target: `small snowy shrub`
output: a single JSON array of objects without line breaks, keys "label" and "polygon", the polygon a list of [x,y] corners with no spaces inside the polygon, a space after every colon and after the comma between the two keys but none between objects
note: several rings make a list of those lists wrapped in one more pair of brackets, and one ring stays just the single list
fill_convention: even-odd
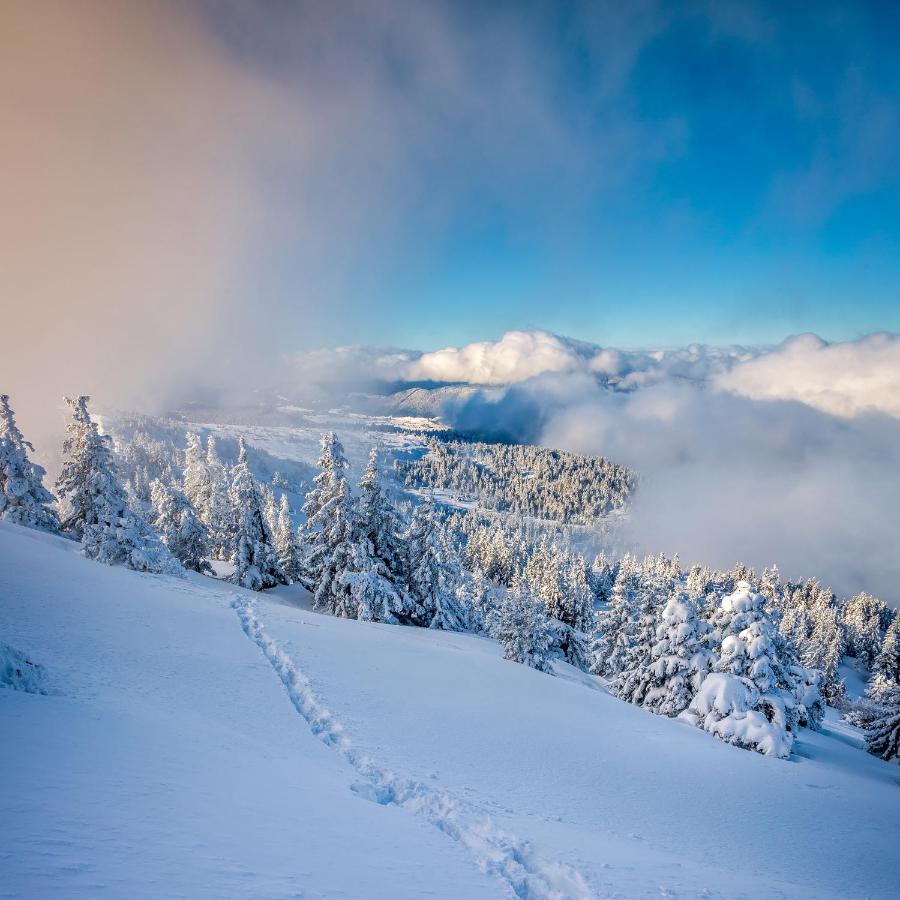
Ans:
[{"label": "small snowy shrub", "polygon": [[37,694],[45,694],[49,692],[46,686],[46,675],[44,667],[32,661],[19,651],[4,643],[0,642],[0,688],[4,688]]},{"label": "small snowy shrub", "polygon": [[490,634],[503,646],[505,659],[524,664],[543,672],[552,673],[550,660],[553,641],[553,628],[543,603],[531,595],[524,585],[514,585],[506,594],[499,606],[491,612],[489,619]]}]

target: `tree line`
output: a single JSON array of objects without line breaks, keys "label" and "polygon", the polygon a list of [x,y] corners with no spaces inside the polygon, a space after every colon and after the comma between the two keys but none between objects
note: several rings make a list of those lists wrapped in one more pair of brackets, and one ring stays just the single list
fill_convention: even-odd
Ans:
[{"label": "tree line", "polygon": [[[687,570],[664,556],[610,560],[601,554],[589,565],[581,555],[531,530],[438,507],[427,497],[407,514],[387,494],[375,449],[354,491],[342,445],[333,432],[322,436],[315,480],[304,501],[304,524],[295,527],[288,497],[254,477],[242,438],[236,464],[227,467],[218,456],[215,439],[188,433],[180,467],[161,453],[129,469],[155,473],[135,484],[120,473],[147,447],[117,453],[90,415],[87,396],[67,400],[71,412],[55,499],[43,485],[44,470],[29,458],[33,449],[18,429],[6,394],[0,397],[0,519],[72,537],[89,558],[148,572],[176,574],[185,568],[210,575],[215,561],[230,563],[230,581],[255,591],[298,581],[311,590],[317,610],[339,616],[404,625],[486,633],[500,642],[506,658],[550,673],[557,658],[603,678],[615,695],[655,713],[683,719],[735,745],[778,756],[788,756],[798,728],[819,726],[825,703],[840,708],[865,731],[871,752],[897,760],[900,748],[900,618],[881,601],[863,593],[843,602],[816,581],[783,582],[774,566],[757,577],[744,565],[724,573],[696,565]],[[838,666],[848,654],[873,672],[865,698],[848,704]]]}]

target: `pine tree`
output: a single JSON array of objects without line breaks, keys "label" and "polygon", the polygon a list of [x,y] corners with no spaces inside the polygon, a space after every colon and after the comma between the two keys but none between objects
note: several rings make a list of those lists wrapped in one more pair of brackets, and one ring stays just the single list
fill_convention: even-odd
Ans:
[{"label": "pine tree", "polygon": [[193,507],[183,492],[157,479],[151,482],[151,501],[154,512],[153,524],[169,551],[187,569],[205,574],[212,574],[212,568],[207,560],[209,553],[209,541],[207,529],[197,516]]},{"label": "pine tree", "polygon": [[600,551],[595,558],[587,574],[589,584],[594,594],[595,600],[599,603],[607,603],[610,598],[616,574],[616,568],[607,558],[605,552]]},{"label": "pine tree", "polygon": [[710,669],[712,656],[703,639],[709,626],[700,620],[696,604],[684,592],[674,592],[662,612],[656,635],[657,641],[651,652],[650,674],[652,682],[644,700],[644,706],[659,714],[675,717],[687,708]]},{"label": "pine tree", "polygon": [[871,668],[880,650],[883,637],[883,623],[888,617],[889,610],[885,603],[862,591],[853,597],[844,605],[841,618],[846,634],[847,653],[864,663],[867,667]]},{"label": "pine tree", "polygon": [[442,531],[436,523],[433,503],[426,501],[415,510],[408,540],[409,564],[409,595],[414,604],[412,615],[413,624],[439,629],[455,631],[464,631],[469,629],[469,613],[461,604],[457,591],[461,577],[461,568]]},{"label": "pine tree", "polygon": [[[306,520],[304,530],[304,545],[305,553],[302,565],[302,579],[311,590],[316,590],[323,576],[328,555],[331,551],[328,541],[337,537],[332,521],[340,510],[340,504],[348,501],[346,485],[346,472],[348,465],[342,445],[333,431],[322,435],[318,462],[319,472],[314,480],[315,487],[308,493],[303,508]],[[343,519],[350,525],[348,511],[343,509]]]},{"label": "pine tree", "polygon": [[245,443],[242,437],[239,443],[239,463],[233,468],[230,495],[233,515],[232,561],[235,570],[228,580],[251,590],[259,591],[285,582],[285,577],[279,565],[273,537],[263,514],[261,497],[257,482],[250,471]]},{"label": "pine tree", "polygon": [[143,519],[128,507],[125,491],[119,483],[108,436],[101,435],[87,408],[89,397],[83,396],[76,399],[66,398],[73,414],[63,446],[64,464],[56,486],[64,510],[61,520],[62,528],[82,543],[82,550],[87,557],[110,564],[121,564],[140,571],[174,574],[181,571],[181,567],[159,540],[157,536]]},{"label": "pine tree", "polygon": [[362,530],[358,529],[355,538],[351,543],[346,568],[337,576],[342,588],[348,589],[354,608],[352,616],[361,620],[398,624],[404,608],[404,602],[382,560],[376,555],[371,541]]},{"label": "pine tree", "polygon": [[625,666],[625,656],[630,645],[632,626],[637,616],[636,601],[638,587],[637,574],[634,559],[629,553],[621,561],[608,605],[598,613],[591,648],[591,672],[609,678],[617,676]]},{"label": "pine tree", "polygon": [[277,519],[275,535],[275,546],[280,566],[287,582],[291,584],[298,580],[300,551],[295,533],[291,515],[290,505],[286,495],[282,493]]},{"label": "pine tree", "polygon": [[205,517],[201,517],[209,530],[211,538],[213,553],[217,559],[226,560],[231,558],[233,543],[233,530],[234,524],[230,493],[231,479],[227,468],[218,455],[215,436],[210,435],[207,440],[206,469],[209,486],[209,496]]},{"label": "pine tree", "polygon": [[659,581],[652,576],[642,580],[636,603],[636,618],[625,626],[622,668],[614,678],[613,690],[618,698],[637,704],[642,704],[652,684],[653,674],[651,669],[652,651],[656,643],[656,637],[662,600]]},{"label": "pine tree", "polygon": [[263,515],[271,533],[274,535],[277,534],[279,513],[278,504],[274,492],[269,486],[262,482],[258,482],[259,489],[262,502]]},{"label": "pine tree", "polygon": [[793,695],[779,688],[779,681],[789,681],[790,676],[784,669],[784,662],[777,657],[774,626],[764,609],[764,598],[753,590],[748,582],[740,580],[734,592],[724,598],[713,624],[721,641],[721,655],[714,665],[714,671],[706,676],[682,717],[726,741],[765,754],[786,758],[790,753],[797,716]]},{"label": "pine tree", "polygon": [[43,484],[44,469],[29,459],[29,451],[33,452],[33,446],[25,440],[17,425],[6,393],[0,396],[0,518],[19,525],[58,533],[60,525],[58,516],[52,505],[54,498]]},{"label": "pine tree", "polygon": [[357,618],[359,613],[359,585],[347,573],[367,574],[364,561],[360,560],[360,551],[355,541],[355,530],[353,518],[353,509],[346,480],[342,477],[334,481],[334,493],[322,507],[316,518],[321,527],[321,538],[317,546],[318,578],[314,593],[314,604],[316,609],[343,618]]},{"label": "pine tree", "polygon": [[552,673],[551,658],[551,647],[553,639],[552,628],[543,603],[532,595],[526,583],[519,581],[506,592],[499,606],[492,611],[489,618],[489,632],[503,647],[505,659],[524,664],[543,672]]},{"label": "pine tree", "polygon": [[859,723],[864,730],[868,752],[890,762],[900,763],[900,684],[892,683],[883,688],[866,706],[859,717]]},{"label": "pine tree", "polygon": [[399,514],[382,488],[378,468],[378,450],[374,447],[370,453],[368,463],[359,484],[360,489],[359,514],[360,526],[371,542],[374,554],[381,561],[395,583],[400,584],[405,577],[406,549],[403,544],[402,527]]},{"label": "pine tree", "polygon": [[885,634],[880,651],[873,666],[873,673],[883,684],[900,684],[900,614],[896,614]]},{"label": "pine tree", "polygon": [[813,631],[802,651],[801,660],[806,667],[819,669],[822,673],[822,693],[829,705],[836,705],[845,696],[845,685],[839,673],[839,667],[843,654],[843,635],[833,594],[821,591],[812,611]]}]

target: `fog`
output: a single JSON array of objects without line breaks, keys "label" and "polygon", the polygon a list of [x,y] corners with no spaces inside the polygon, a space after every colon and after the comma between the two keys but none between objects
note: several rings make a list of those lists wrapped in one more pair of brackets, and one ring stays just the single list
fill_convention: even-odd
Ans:
[{"label": "fog", "polygon": [[796,401],[750,399],[711,386],[670,379],[630,392],[614,392],[588,375],[544,375],[503,390],[488,391],[446,411],[458,427],[487,429],[556,448],[600,454],[633,467],[641,478],[626,533],[640,551],[678,553],[683,560],[727,568],[740,560],[758,569],[776,562],[786,578],[817,577],[845,596],[863,589],[900,606],[900,517],[900,419],[880,413],[869,413],[847,420]]},{"label": "fog", "polygon": [[[599,138],[585,136],[580,108],[563,109],[553,91],[560,59],[545,49],[539,14],[522,17],[513,9],[498,10],[474,30],[453,5],[311,2],[292,4],[191,0],[36,0],[0,8],[0,187],[0,296],[4,329],[0,389],[11,393],[20,421],[40,449],[59,429],[63,394],[91,393],[98,403],[158,408],[171,399],[276,381],[286,354],[366,336],[392,316],[399,322],[413,311],[373,302],[382,279],[403,258],[428,259],[472,197],[502,199],[510,208],[558,210],[612,172],[626,172],[651,144],[612,108]],[[597,36],[597,48],[616,47],[609,59],[610,93],[650,30],[640,17],[616,17],[616,39]],[[559,173],[552,195],[521,191],[522,178],[547,167]]]}]

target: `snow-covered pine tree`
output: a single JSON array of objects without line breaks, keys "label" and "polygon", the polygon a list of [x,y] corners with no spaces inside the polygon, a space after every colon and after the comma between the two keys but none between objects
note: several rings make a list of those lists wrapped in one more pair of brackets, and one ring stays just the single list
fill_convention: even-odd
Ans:
[{"label": "snow-covered pine tree", "polygon": [[709,626],[699,618],[697,606],[683,591],[675,591],[662,611],[656,635],[656,642],[651,651],[650,674],[652,681],[642,704],[657,714],[675,717],[687,708],[711,667],[712,655],[704,639]]},{"label": "snow-covered pine tree", "polygon": [[793,695],[779,687],[779,680],[787,681],[791,676],[783,671],[783,662],[777,656],[773,625],[764,608],[766,600],[745,581],[740,581],[734,592],[724,598],[714,624],[721,641],[721,655],[714,665],[714,671],[706,676],[682,717],[727,742],[768,755],[787,758],[790,754],[797,714]]},{"label": "snow-covered pine tree", "polygon": [[232,561],[235,570],[228,580],[251,590],[259,591],[285,582],[285,577],[279,564],[273,537],[263,514],[262,500],[256,480],[250,471],[244,439],[239,440],[239,463],[233,468],[230,495],[233,514]]},{"label": "snow-covered pine tree", "polygon": [[287,582],[291,584],[298,580],[300,550],[292,521],[290,505],[285,493],[281,495],[275,534],[275,546],[281,568]]},{"label": "snow-covered pine tree", "polygon": [[227,474],[224,466],[218,457],[214,437],[209,436],[208,447],[205,451],[200,438],[196,433],[187,432],[182,483],[183,492],[195,510],[199,519],[207,529],[211,557],[220,560],[231,559],[231,533],[232,517],[228,492]]},{"label": "snow-covered pine tree", "polygon": [[58,533],[60,525],[56,510],[52,506],[54,499],[51,493],[43,485],[44,468],[31,461],[28,454],[33,451],[33,446],[25,440],[16,423],[7,394],[1,394],[0,399],[0,518],[19,525]]},{"label": "snow-covered pine tree", "polygon": [[386,622],[399,625],[401,619],[397,616],[404,609],[404,602],[383,562],[375,553],[372,543],[363,530],[357,527],[352,541],[344,570],[337,575],[341,587],[347,590],[355,610],[353,617],[366,621]]},{"label": "snow-covered pine tree", "polygon": [[821,591],[811,613],[813,625],[812,633],[801,653],[801,660],[805,666],[822,671],[822,694],[829,705],[839,704],[845,696],[845,685],[839,673],[839,666],[843,657],[844,640],[834,596],[831,592]]},{"label": "snow-covered pine tree", "polygon": [[230,495],[231,479],[228,469],[219,456],[215,437],[211,434],[207,440],[206,469],[209,482],[209,497],[205,517],[201,517],[210,532],[213,554],[217,559],[226,560],[231,559],[234,521]]},{"label": "snow-covered pine tree", "polygon": [[884,602],[862,591],[846,602],[841,612],[841,618],[846,637],[847,653],[860,661],[870,669],[879,653],[883,638],[883,631],[890,619],[890,610]]},{"label": "snow-covered pine tree", "polygon": [[153,525],[171,553],[186,569],[210,575],[213,571],[207,559],[210,551],[208,533],[206,527],[199,519],[191,503],[182,491],[155,478],[150,484],[151,502],[154,513]]},{"label": "snow-covered pine tree", "polygon": [[526,583],[520,580],[507,590],[498,606],[491,610],[488,620],[489,634],[503,646],[505,659],[524,664],[543,672],[552,673],[551,658],[551,647],[553,640],[552,625],[543,602],[533,596]]},{"label": "snow-covered pine tree", "polygon": [[607,603],[610,598],[616,575],[616,568],[607,557],[605,551],[599,551],[587,573],[588,582],[594,594],[595,600],[599,603]]},{"label": "snow-covered pine tree", "polygon": [[455,631],[466,631],[470,626],[468,610],[461,605],[461,598],[457,591],[461,577],[461,566],[446,538],[444,531],[436,521],[433,502],[426,500],[415,509],[408,537],[409,571],[408,592],[414,605],[412,615],[413,623],[432,628]]},{"label": "snow-covered pine tree", "polygon": [[354,543],[358,532],[355,514],[346,477],[347,463],[341,443],[332,431],[322,435],[318,464],[320,471],[314,480],[315,488],[309,492],[303,509],[306,515],[305,538],[305,556],[302,567],[304,580],[313,591],[315,608],[339,617],[356,618],[359,613],[359,582],[348,575],[367,574],[368,567]]},{"label": "snow-covered pine tree", "polygon": [[66,398],[73,417],[67,428],[67,435],[63,445],[63,468],[55,486],[63,509],[61,527],[82,543],[83,553],[90,558],[110,564],[121,564],[140,571],[174,574],[183,570],[143,518],[129,508],[124,489],[119,483],[108,437],[100,434],[88,411],[89,396],[82,396],[76,399]]},{"label": "snow-covered pine tree", "polygon": [[889,685],[900,684],[900,613],[895,615],[885,634],[880,651],[873,665],[873,682],[877,682],[881,689]]},{"label": "snow-covered pine tree", "polygon": [[259,489],[262,500],[262,507],[265,520],[273,536],[277,533],[278,527],[279,508],[274,492],[269,486],[262,482],[258,482]]},{"label": "snow-covered pine tree", "polygon": [[609,602],[606,607],[598,612],[591,644],[591,672],[612,679],[624,669],[626,653],[630,645],[632,625],[637,616],[636,599],[639,585],[636,564],[632,555],[626,554],[620,562]]},{"label": "snow-covered pine tree", "polygon": [[900,764],[900,683],[885,683],[879,692],[869,700],[857,715],[856,722],[863,728],[868,752],[888,761]]},{"label": "snow-covered pine tree", "polygon": [[656,634],[660,621],[660,615],[664,600],[665,581],[661,581],[652,573],[647,577],[642,577],[635,604],[636,618],[624,626],[624,653],[621,669],[613,679],[613,690],[619,698],[635,704],[642,704],[653,682],[652,661],[652,652],[657,640]]},{"label": "snow-covered pine tree", "polygon": [[360,550],[355,541],[356,531],[354,520],[354,511],[346,479],[341,477],[334,481],[334,493],[322,506],[313,521],[319,525],[321,538],[316,546],[317,556],[312,558],[317,565],[318,577],[314,592],[314,605],[316,609],[339,617],[358,618],[360,585],[352,578],[347,577],[349,572],[368,576],[367,559],[360,559]]},{"label": "snow-covered pine tree", "polygon": [[[341,498],[348,499],[346,484],[346,472],[348,465],[342,445],[334,431],[322,434],[320,442],[320,453],[317,463],[319,471],[314,480],[314,488],[307,494],[303,509],[306,520],[303,537],[304,557],[301,562],[302,578],[307,587],[315,592],[321,579],[330,550],[327,544],[330,532],[334,538],[334,531],[331,527],[331,520],[337,511],[336,505]],[[349,517],[344,510],[344,519],[349,527]]]},{"label": "snow-covered pine tree", "polygon": [[402,533],[403,529],[399,513],[382,488],[379,472],[377,448],[372,448],[366,468],[360,480],[359,516],[360,526],[371,542],[375,556],[382,561],[392,580],[399,585],[404,580],[407,551],[404,545]]},{"label": "snow-covered pine tree", "polygon": [[589,669],[589,656],[587,642],[587,632],[593,630],[593,593],[588,584],[585,561],[581,556],[565,553],[543,539],[533,551],[524,569],[523,577],[531,592],[544,602],[549,616],[554,622],[554,651],[573,665],[585,671]]}]

